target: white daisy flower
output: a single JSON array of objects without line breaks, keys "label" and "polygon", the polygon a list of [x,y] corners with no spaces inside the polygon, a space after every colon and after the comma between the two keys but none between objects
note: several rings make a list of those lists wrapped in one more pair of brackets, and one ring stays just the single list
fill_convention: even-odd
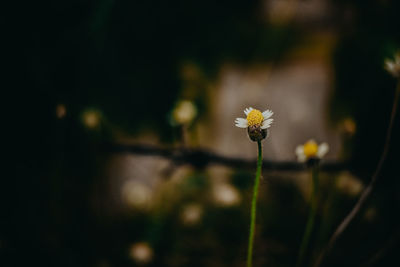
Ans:
[{"label": "white daisy flower", "polygon": [[394,58],[394,60],[388,59],[385,60],[385,68],[389,73],[395,77],[400,77],[400,53],[397,53]]},{"label": "white daisy flower", "polygon": [[236,118],[235,122],[235,126],[242,128],[247,128],[249,137],[253,141],[260,141],[265,138],[266,138],[267,134],[267,130],[271,125],[273,121],[271,117],[274,113],[270,110],[266,110],[263,112],[260,111],[251,107],[244,109],[244,112],[247,117],[245,118]]},{"label": "white daisy flower", "polygon": [[261,113],[260,111],[251,107],[244,109],[245,116],[246,114],[246,119],[242,118],[236,118],[235,122],[235,126],[239,127],[240,128],[246,128],[252,126],[257,126],[261,128],[262,129],[266,129],[270,127],[274,119],[270,118],[273,114],[272,110],[267,110]]},{"label": "white daisy flower", "polygon": [[323,143],[319,145],[312,139],[308,141],[303,145],[301,145],[297,146],[295,152],[297,156],[299,162],[305,162],[310,159],[321,159],[327,154],[329,150],[329,146],[327,143]]}]

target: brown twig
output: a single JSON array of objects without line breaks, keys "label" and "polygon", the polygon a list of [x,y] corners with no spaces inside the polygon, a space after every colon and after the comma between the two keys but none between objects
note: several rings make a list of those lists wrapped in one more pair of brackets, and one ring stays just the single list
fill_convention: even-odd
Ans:
[{"label": "brown twig", "polygon": [[[201,168],[211,164],[222,165],[233,168],[254,169],[254,165],[255,159],[245,159],[237,157],[231,157],[225,156],[203,149],[193,149],[180,147],[178,148],[138,144],[134,145],[126,144],[107,144],[103,147],[109,152],[116,153],[128,153],[146,156],[156,156],[166,158],[172,161],[176,165],[182,165],[186,164]],[[304,164],[290,161],[279,162],[277,161],[263,160],[263,167],[265,170],[286,171],[301,171],[305,170]],[[322,170],[330,172],[346,170],[350,170],[350,165],[346,162],[326,162],[320,166]]]},{"label": "brown twig", "polygon": [[319,256],[314,266],[317,267],[321,265],[324,259],[327,254],[332,248],[338,239],[354,218],[359,212],[363,206],[373,190],[387,156],[389,150],[389,146],[392,134],[392,130],[397,109],[400,92],[400,82],[399,82],[396,89],[392,110],[385,143],[384,148],[376,169],[372,176],[371,180],[368,186],[366,187],[358,201],[351,211],[344,219],[340,224],[330,239],[326,247],[322,251]]}]

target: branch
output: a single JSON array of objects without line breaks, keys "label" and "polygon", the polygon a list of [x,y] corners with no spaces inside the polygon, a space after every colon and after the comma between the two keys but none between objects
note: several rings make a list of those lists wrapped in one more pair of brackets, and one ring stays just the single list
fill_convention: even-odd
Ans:
[{"label": "branch", "polygon": [[[233,168],[250,169],[254,169],[255,167],[256,159],[247,159],[236,157],[231,157],[225,156],[203,149],[178,148],[164,147],[152,145],[137,144],[133,145],[127,144],[114,143],[110,144],[106,144],[105,148],[108,152],[117,153],[127,153],[146,156],[156,156],[168,159],[177,165],[183,165],[188,164],[200,168],[213,164],[218,165],[222,165]],[[286,171],[301,171],[306,169],[305,165],[294,161],[279,161],[263,160],[263,167],[265,170]],[[336,171],[349,170],[351,166],[346,162],[327,162],[322,164],[321,165],[321,169],[325,171],[332,172]]]}]

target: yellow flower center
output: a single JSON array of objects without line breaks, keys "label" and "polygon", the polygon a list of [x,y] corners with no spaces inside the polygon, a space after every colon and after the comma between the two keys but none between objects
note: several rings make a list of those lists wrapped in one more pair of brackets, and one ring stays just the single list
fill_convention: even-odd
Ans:
[{"label": "yellow flower center", "polygon": [[305,156],[308,158],[311,158],[316,156],[318,151],[318,145],[313,141],[307,141],[309,142],[305,143],[303,148]]},{"label": "yellow flower center", "polygon": [[248,113],[247,118],[248,126],[261,125],[264,119],[263,115],[262,114],[259,110],[253,109]]}]

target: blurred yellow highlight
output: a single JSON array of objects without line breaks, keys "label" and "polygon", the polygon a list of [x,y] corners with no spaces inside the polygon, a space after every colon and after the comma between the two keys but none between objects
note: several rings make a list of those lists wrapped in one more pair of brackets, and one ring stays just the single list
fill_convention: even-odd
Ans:
[{"label": "blurred yellow highlight", "polygon": [[146,264],[150,262],[152,260],[153,256],[153,251],[149,244],[145,242],[141,242],[133,244],[130,248],[129,253],[129,255],[133,261],[139,264]]},{"label": "blurred yellow highlight", "polygon": [[95,110],[86,110],[82,115],[83,124],[88,128],[93,129],[98,127],[100,123],[101,117],[100,112],[99,112]]},{"label": "blurred yellow highlight", "polygon": [[174,109],[172,114],[174,121],[178,124],[187,124],[191,123],[194,118],[196,117],[197,113],[197,109],[195,105],[190,101],[187,100],[183,100],[179,102],[178,103]]},{"label": "blurred yellow highlight", "polygon": [[349,173],[350,172],[344,171],[346,172],[341,173],[337,179],[336,183],[336,187],[341,191],[346,194],[354,197],[360,194],[364,187],[364,186],[361,181]]}]

